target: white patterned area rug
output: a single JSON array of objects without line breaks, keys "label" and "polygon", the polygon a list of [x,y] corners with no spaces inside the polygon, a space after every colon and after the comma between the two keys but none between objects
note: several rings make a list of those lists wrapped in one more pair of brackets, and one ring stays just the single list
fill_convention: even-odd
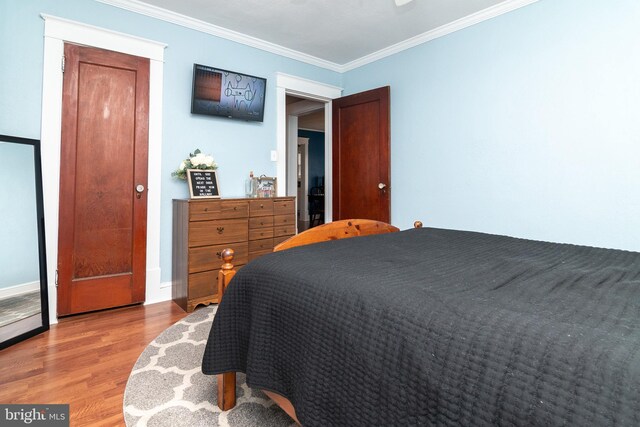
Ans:
[{"label": "white patterned area rug", "polygon": [[231,426],[259,426],[264,427],[275,426],[295,426],[295,424],[278,406],[259,390],[249,388],[246,384],[244,374],[238,374],[237,395],[237,406],[229,411],[223,412],[218,408],[216,400],[216,377],[202,374],[201,364],[205,346],[217,306],[210,306],[199,309],[167,329],[148,345],[135,364],[126,385],[123,404],[125,422],[128,427]]}]

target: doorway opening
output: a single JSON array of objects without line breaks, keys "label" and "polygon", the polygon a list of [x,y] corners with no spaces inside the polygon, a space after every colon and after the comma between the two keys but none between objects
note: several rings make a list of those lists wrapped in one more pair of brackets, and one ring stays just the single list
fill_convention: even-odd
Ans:
[{"label": "doorway opening", "polygon": [[[297,216],[298,232],[323,224],[325,220],[325,172],[326,168],[325,143],[325,102],[305,98],[298,96],[286,95],[286,107],[288,139],[287,172],[289,186],[295,187],[295,194],[297,198]],[[293,146],[298,148],[294,151]]]},{"label": "doorway opening", "polygon": [[[307,198],[300,199],[298,195],[298,146],[299,118],[309,115],[319,107],[323,111],[324,131],[324,178],[321,183],[324,188],[324,222],[332,222],[332,214],[332,101],[342,95],[342,88],[282,73],[276,73],[277,121],[277,181],[286,185],[278,185],[278,196],[294,196],[302,217],[308,216],[308,202]],[[296,112],[293,108],[287,108],[287,96],[298,98],[298,100],[291,100],[291,104],[296,104]],[[307,174],[307,188],[309,188],[308,173]],[[305,111],[305,103],[310,110]],[[308,191],[303,191],[303,195],[308,195]],[[307,214],[303,214],[306,208]]]}]

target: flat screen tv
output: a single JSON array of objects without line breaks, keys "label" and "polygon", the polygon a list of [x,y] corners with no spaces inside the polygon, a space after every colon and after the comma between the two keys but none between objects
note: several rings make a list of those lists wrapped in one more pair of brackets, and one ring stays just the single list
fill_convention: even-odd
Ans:
[{"label": "flat screen tv", "polygon": [[263,122],[266,83],[266,79],[202,65],[194,63],[192,100],[191,113],[225,117],[249,121]]}]

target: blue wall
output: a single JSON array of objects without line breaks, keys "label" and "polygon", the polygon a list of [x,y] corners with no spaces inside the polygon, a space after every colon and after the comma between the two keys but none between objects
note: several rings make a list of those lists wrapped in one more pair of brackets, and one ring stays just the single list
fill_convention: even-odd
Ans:
[{"label": "blue wall", "polygon": [[[189,197],[186,184],[173,180],[169,175],[195,147],[213,155],[219,166],[219,183],[223,197],[242,196],[245,177],[251,169],[272,176],[276,173],[275,163],[270,161],[270,150],[276,150],[276,102],[275,73],[281,72],[334,85],[340,85],[340,74],[199,32],[89,0],[1,0],[0,5],[0,102],[0,133],[40,139],[44,22],[39,13],[44,13],[166,43],[164,73],[163,136],[162,159],[161,254],[162,282],[171,281],[171,199]],[[263,123],[251,123],[189,114],[193,63],[198,63],[267,78],[266,106]]]},{"label": "blue wall", "polygon": [[[346,88],[348,94],[385,85],[391,85],[392,145],[392,222],[404,228],[421,218],[427,225],[492,232],[531,238],[640,250],[640,49],[640,1],[618,0],[614,6],[600,0],[544,0],[343,74],[344,75],[89,0],[1,0],[0,9],[0,133],[40,138],[43,43],[44,13],[167,43],[164,72],[161,232],[162,282],[171,280],[171,199],[188,196],[185,184],[170,179],[170,173],[194,147],[213,154],[220,167],[219,174],[223,196],[242,196],[244,179],[250,169],[274,176],[276,164],[269,160],[269,151],[276,148],[275,75],[278,71]],[[193,63],[200,63],[268,78],[264,123],[248,123],[189,114]]]},{"label": "blue wall", "polygon": [[324,183],[325,167],[325,136],[324,132],[304,130],[299,130],[298,133],[299,137],[309,138],[308,149],[308,171],[309,187],[318,186],[319,182]]},{"label": "blue wall", "polygon": [[34,162],[34,151],[33,146],[21,144],[7,143],[0,140],[0,289],[39,281],[39,259]]},{"label": "blue wall", "polygon": [[386,85],[391,85],[392,171],[392,222],[404,228],[418,218],[430,226],[483,231],[545,240],[640,250],[640,1],[620,0],[613,3],[599,0],[541,0],[536,3],[346,73],[342,78],[346,94]]}]

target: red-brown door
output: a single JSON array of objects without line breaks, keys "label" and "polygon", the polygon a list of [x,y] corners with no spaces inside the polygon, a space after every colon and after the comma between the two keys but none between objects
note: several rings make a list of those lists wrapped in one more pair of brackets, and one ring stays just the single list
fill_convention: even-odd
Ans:
[{"label": "red-brown door", "polygon": [[98,49],[65,44],[65,67],[63,83],[62,130],[58,257],[58,315],[65,315],[143,302],[145,297],[146,263],[146,239],[149,67],[149,59]]},{"label": "red-brown door", "polygon": [[333,126],[333,220],[356,218],[371,219],[390,223],[390,94],[388,86],[332,100]]}]

